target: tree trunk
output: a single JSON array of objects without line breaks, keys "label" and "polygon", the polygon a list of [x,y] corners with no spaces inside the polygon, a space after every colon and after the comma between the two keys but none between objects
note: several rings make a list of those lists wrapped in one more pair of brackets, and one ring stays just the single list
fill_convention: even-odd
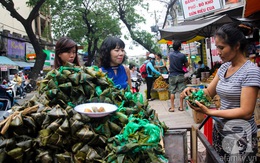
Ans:
[{"label": "tree trunk", "polygon": [[46,57],[46,55],[43,51],[43,49],[40,44],[38,38],[37,40],[36,36],[33,31],[31,23],[27,20],[26,20],[24,24],[23,24],[25,29],[27,33],[27,35],[31,43],[34,48],[36,55],[36,61],[29,77],[30,78],[34,80],[37,79],[38,75],[43,68]]}]

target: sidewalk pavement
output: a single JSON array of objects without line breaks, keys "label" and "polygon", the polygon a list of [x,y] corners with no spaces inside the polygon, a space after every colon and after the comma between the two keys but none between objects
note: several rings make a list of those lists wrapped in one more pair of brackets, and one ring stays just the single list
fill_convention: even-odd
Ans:
[{"label": "sidewalk pavement", "polygon": [[[154,109],[158,115],[158,117],[160,121],[165,123],[169,128],[188,128],[192,126],[193,125],[197,127],[201,124],[196,124],[194,120],[192,115],[192,111],[189,109],[190,110],[185,109],[183,110],[185,111],[179,111],[177,106],[176,108],[175,106],[175,111],[173,112],[169,112],[168,110],[170,106],[170,100],[160,101],[162,100],[156,99],[152,101],[149,101],[148,103],[152,109]],[[203,162],[202,160],[204,159],[205,155],[205,148],[204,146],[198,138],[198,160],[199,158],[198,162]],[[187,132],[187,140],[188,156],[190,156],[190,134],[191,133]],[[146,100],[146,95],[144,94],[144,90],[146,90],[146,84],[142,84],[140,89],[140,93],[142,93],[145,100]],[[203,133],[203,127],[200,131]],[[186,105],[184,103],[184,108],[185,108]]]},{"label": "sidewalk pavement", "polygon": [[156,110],[156,113],[158,113],[159,120],[163,122],[170,128],[179,128],[190,127],[193,125],[197,126],[200,124],[196,124],[193,119],[193,118],[190,114],[185,108],[184,111],[179,111],[178,108],[175,107],[175,111],[173,112],[169,112],[168,110],[170,106],[170,100],[162,101],[158,100],[160,99],[156,99],[153,101],[149,101],[149,105],[150,105],[152,109]]},{"label": "sidewalk pavement", "polygon": [[[156,99],[152,101],[149,101],[149,105],[150,105],[152,109],[156,110],[156,112],[158,115],[160,121],[165,122],[166,125],[170,128],[175,128],[190,127],[193,125],[197,126],[200,124],[196,124],[193,119],[192,115],[191,110],[188,110],[184,109],[184,111],[179,111],[177,106],[176,108],[175,106],[175,111],[173,112],[169,112],[168,110],[170,106],[170,100],[160,101],[162,100]],[[140,89],[140,93],[142,93],[145,100],[146,96],[144,93],[144,90],[146,90],[146,85],[144,84],[142,84]]]}]

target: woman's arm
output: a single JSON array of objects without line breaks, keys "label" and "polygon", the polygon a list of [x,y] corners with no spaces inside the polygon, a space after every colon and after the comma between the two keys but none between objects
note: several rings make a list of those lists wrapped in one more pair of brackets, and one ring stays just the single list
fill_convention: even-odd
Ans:
[{"label": "woman's arm", "polygon": [[161,73],[155,69],[151,62],[147,63],[147,65],[151,70],[153,72],[159,75],[161,75]]},{"label": "woman's arm", "polygon": [[[241,92],[240,103],[240,107],[231,109],[221,110],[217,110],[207,109],[204,107],[203,106],[201,107],[203,111],[205,111],[206,114],[213,116],[220,117],[228,119],[243,119],[247,120],[250,119],[254,111],[258,93],[259,88],[257,87],[243,87]],[[199,104],[198,106],[200,106]]]},{"label": "woman's arm", "polygon": [[224,118],[235,118],[250,119],[254,111],[257,98],[259,88],[257,87],[243,87],[241,92],[240,103],[240,107],[238,108],[231,109],[225,110],[221,113],[216,112],[215,114],[213,111],[213,116],[216,115],[216,116],[219,115]]},{"label": "woman's arm", "polygon": [[126,66],[124,65],[125,70],[128,78],[128,84],[130,88],[132,88],[131,77],[130,73],[130,69]]},{"label": "woman's arm", "polygon": [[162,67],[166,67],[166,63],[165,59],[162,59],[162,63],[163,63]]},{"label": "woman's arm", "polygon": [[219,78],[217,74],[210,83],[207,88],[204,89],[204,93],[211,97],[212,99],[216,94],[216,87],[219,80]]}]

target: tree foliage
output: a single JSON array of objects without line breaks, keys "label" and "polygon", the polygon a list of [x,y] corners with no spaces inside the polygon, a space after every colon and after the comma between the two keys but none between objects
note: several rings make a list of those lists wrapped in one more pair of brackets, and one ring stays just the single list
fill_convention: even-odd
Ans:
[{"label": "tree foliage", "polygon": [[158,46],[154,40],[154,35],[153,35],[146,31],[142,30],[140,30],[139,24],[141,23],[145,23],[145,19],[137,13],[135,12],[137,6],[146,10],[150,9],[148,4],[143,2],[143,0],[130,0],[132,1],[126,0],[114,0],[110,2],[112,6],[113,12],[114,10],[128,30],[130,34],[130,36],[135,42],[135,44],[139,44],[143,46],[144,48],[153,53],[158,53],[160,50]]},{"label": "tree foliage", "polygon": [[[141,44],[147,50],[155,53],[160,51],[159,47],[157,46],[153,35],[146,31],[142,31],[138,25],[141,23],[145,23],[145,19],[141,16],[135,12],[137,6],[147,10],[149,5],[143,3],[143,0],[130,0],[132,1],[124,0],[97,1],[93,0],[73,0],[68,3],[63,3],[56,0],[57,6],[52,6],[53,26],[53,31],[56,37],[60,37],[64,35],[68,36],[80,43],[88,43],[83,46],[87,46],[87,50],[89,58],[87,66],[91,63],[95,55],[98,55],[98,48],[101,42],[109,35],[122,36],[121,32],[122,24],[126,26],[130,34],[130,37],[134,40],[133,45]],[[123,37],[128,38],[128,37],[125,33]],[[61,15],[61,11],[63,12]],[[75,17],[71,16],[75,15]]]},{"label": "tree foliage", "polygon": [[74,40],[83,45],[87,47],[88,57],[88,61],[87,65],[91,65],[90,64],[97,53],[99,45],[108,35],[112,35],[119,36],[121,35],[121,31],[119,21],[119,19],[112,16],[109,6],[106,5],[105,1],[85,0],[73,0],[68,3],[61,3],[57,2],[52,8],[53,24],[53,31],[57,39],[62,36],[66,36],[70,37]]},{"label": "tree foliage", "polygon": [[[29,39],[33,46],[37,56],[35,65],[32,71],[31,77],[35,79],[43,67],[46,56],[32,28],[32,21],[39,15],[39,11],[43,12],[50,13],[52,17],[52,31],[54,34],[53,36],[56,40],[62,36],[66,36],[70,37],[81,45],[86,46],[89,56],[89,65],[98,54],[98,48],[106,36],[111,35],[120,37],[122,34],[121,32],[122,24],[126,26],[130,34],[130,37],[134,40],[133,45],[139,44],[149,51],[155,53],[160,51],[154,40],[154,36],[146,31],[140,30],[139,24],[146,21],[144,18],[135,12],[137,7],[141,7],[147,10],[149,6],[142,1],[144,0],[108,0],[110,1],[102,0],[97,1],[95,0],[55,0],[57,1],[49,0],[28,0],[27,4],[33,8],[27,18],[23,18],[15,9],[13,0],[0,0],[0,2],[10,13],[12,17],[13,17],[22,23],[27,33]],[[125,33],[123,37],[128,38],[128,37]]]}]

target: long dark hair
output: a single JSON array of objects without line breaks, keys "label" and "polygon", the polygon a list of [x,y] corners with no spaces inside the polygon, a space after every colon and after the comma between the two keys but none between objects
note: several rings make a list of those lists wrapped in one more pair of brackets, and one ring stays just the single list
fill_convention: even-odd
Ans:
[{"label": "long dark hair", "polygon": [[253,26],[249,23],[230,23],[222,26],[216,31],[215,36],[217,36],[223,39],[225,43],[229,45],[231,48],[236,47],[234,46],[238,44],[236,43],[240,43],[240,49],[239,49],[242,53],[247,52],[247,48],[248,42],[245,36],[247,36],[253,33]]},{"label": "long dark hair", "polygon": [[[111,57],[110,51],[116,48],[116,47],[125,49],[125,43],[119,38],[112,36],[110,36],[106,38],[102,43],[99,51],[100,55],[100,63],[101,67],[108,68],[110,67]],[[125,56],[124,58],[122,64],[125,60]]]},{"label": "long dark hair", "polygon": [[79,66],[78,54],[77,51],[78,53],[78,48],[76,43],[71,39],[67,37],[61,37],[57,42],[55,48],[55,52],[54,67],[57,68],[61,66],[62,66],[63,62],[59,56],[59,54],[66,52],[68,52],[73,48],[75,47],[76,49],[76,56],[73,62],[76,66]]}]

